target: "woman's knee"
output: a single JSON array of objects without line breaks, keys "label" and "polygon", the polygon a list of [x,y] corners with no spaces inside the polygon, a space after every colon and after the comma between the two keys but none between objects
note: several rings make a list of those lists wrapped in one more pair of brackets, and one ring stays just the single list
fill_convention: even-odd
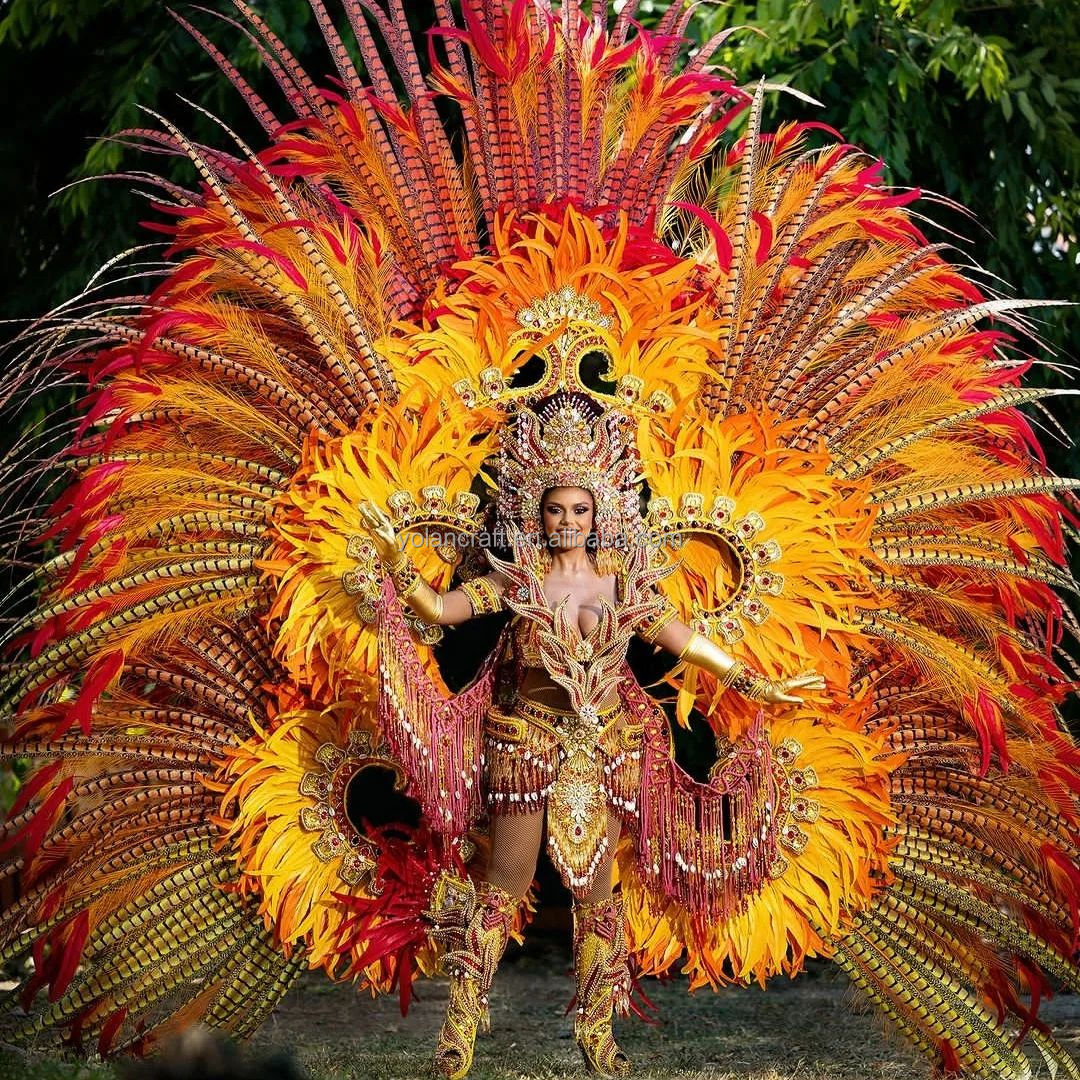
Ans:
[{"label": "woman's knee", "polygon": [[489,869],[498,870],[501,874],[517,877],[528,876],[530,881],[535,874],[537,860],[535,854],[527,850],[500,848],[493,847],[489,860]]},{"label": "woman's knee", "polygon": [[582,902],[591,904],[601,902],[610,899],[613,893],[613,875],[614,861],[612,857],[603,861],[598,868],[589,891]]}]

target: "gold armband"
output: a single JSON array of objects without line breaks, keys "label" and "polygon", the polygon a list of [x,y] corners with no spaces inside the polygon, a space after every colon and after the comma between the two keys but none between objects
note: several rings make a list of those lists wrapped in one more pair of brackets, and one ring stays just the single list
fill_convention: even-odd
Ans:
[{"label": "gold armband", "polygon": [[768,700],[768,694],[772,684],[770,680],[744,669],[737,674],[732,680],[729,686],[745,697],[752,700],[763,701]]},{"label": "gold armband", "polygon": [[709,672],[721,680],[725,686],[729,685],[744,666],[743,662],[728,655],[706,636],[694,630],[678,656],[678,660],[688,662]]},{"label": "gold armband", "polygon": [[408,565],[411,565],[409,558],[405,551],[399,547],[395,546],[392,555],[386,553],[382,550],[378,548],[376,549],[382,564],[387,573],[392,574],[400,572]]},{"label": "gold armband", "polygon": [[422,584],[423,580],[419,572],[406,557],[403,562],[391,567],[388,571],[393,581],[396,590],[399,596],[403,601]]},{"label": "gold armband", "polygon": [[474,616],[494,613],[500,610],[502,603],[498,590],[490,579],[481,577],[462,585],[461,590],[467,597]]},{"label": "gold armband", "polygon": [[746,666],[744,662],[740,660],[736,660],[734,664],[720,677],[720,683],[725,688],[731,688],[742,673],[746,671]]}]

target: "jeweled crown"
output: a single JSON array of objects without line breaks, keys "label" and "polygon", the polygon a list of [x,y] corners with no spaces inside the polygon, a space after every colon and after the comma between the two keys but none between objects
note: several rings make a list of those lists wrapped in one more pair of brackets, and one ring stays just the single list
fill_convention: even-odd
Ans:
[{"label": "jeweled crown", "polygon": [[594,529],[600,547],[614,547],[625,543],[642,525],[640,510],[640,459],[637,452],[632,419],[620,410],[602,407],[595,399],[580,391],[560,391],[533,407],[523,406],[502,435],[499,462],[498,512],[500,519],[517,523],[528,536],[541,533],[540,508],[544,492],[555,487],[579,487],[590,491],[595,501]]}]

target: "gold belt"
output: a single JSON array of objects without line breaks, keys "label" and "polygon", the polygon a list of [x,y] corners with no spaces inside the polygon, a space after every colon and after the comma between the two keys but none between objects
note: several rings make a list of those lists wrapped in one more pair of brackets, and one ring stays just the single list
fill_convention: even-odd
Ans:
[{"label": "gold belt", "polygon": [[[576,714],[573,710],[557,709],[518,695],[507,712],[492,708],[488,713],[485,724],[485,732],[494,738],[510,742],[526,742],[529,726],[539,727],[561,741],[566,724],[575,718]],[[625,711],[621,701],[597,710],[597,715],[601,723],[599,735],[603,736]],[[636,743],[643,729],[643,725],[627,723],[620,733],[623,744],[629,748]]]}]

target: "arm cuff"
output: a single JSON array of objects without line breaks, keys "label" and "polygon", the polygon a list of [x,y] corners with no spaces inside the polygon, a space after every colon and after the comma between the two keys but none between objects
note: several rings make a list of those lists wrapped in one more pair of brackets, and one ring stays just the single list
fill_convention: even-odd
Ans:
[{"label": "arm cuff", "polygon": [[489,579],[481,577],[465,583],[460,588],[468,599],[474,616],[494,613],[499,611],[502,606],[501,596],[495,586]]},{"label": "arm cuff", "polygon": [[665,627],[669,625],[679,615],[676,609],[666,598],[664,605],[653,615],[646,618],[635,628],[638,635],[647,642],[652,644]]}]

